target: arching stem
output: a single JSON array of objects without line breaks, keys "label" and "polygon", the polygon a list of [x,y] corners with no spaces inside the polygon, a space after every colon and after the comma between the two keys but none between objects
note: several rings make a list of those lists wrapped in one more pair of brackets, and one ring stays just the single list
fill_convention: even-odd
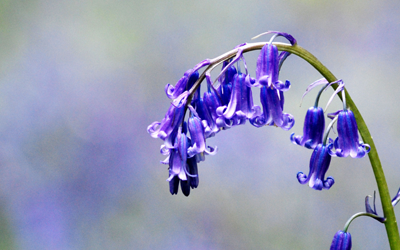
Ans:
[{"label": "arching stem", "polygon": [[[391,250],[400,250],[400,237],[396,219],[392,204],[390,195],[386,180],[378,154],[374,142],[366,124],[360,112],[350,96],[346,89],[344,90],[347,108],[349,108],[353,112],[356,119],[359,131],[364,143],[371,145],[371,150],[368,154],[376,181],[382,205],[384,216],[386,218],[385,225]],[[286,51],[296,55],[308,62],[311,65],[329,82],[333,82],[338,80],[315,56],[297,44],[292,46],[290,44],[274,42],[273,44],[277,46],[278,50],[282,51]],[[228,59],[235,57],[239,48],[236,48],[222,55],[210,60],[210,64],[201,75],[190,91],[192,93],[188,100],[189,104],[194,93],[204,79],[206,72],[208,72],[217,65]],[[260,50],[268,42],[260,42],[256,43],[248,43],[240,47],[241,52],[244,53],[255,50]],[[336,84],[331,85],[335,90],[339,86]],[[342,99],[341,93],[337,95]]]}]

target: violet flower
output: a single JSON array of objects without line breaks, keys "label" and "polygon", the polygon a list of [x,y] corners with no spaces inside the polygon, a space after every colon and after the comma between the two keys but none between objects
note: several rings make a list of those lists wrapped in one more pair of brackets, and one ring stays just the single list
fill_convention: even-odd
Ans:
[{"label": "violet flower", "polygon": [[198,116],[202,122],[204,129],[205,138],[213,137],[219,130],[216,123],[213,119],[209,111],[203,98],[197,98],[193,103],[193,104],[198,115]]},{"label": "violet flower", "polygon": [[260,93],[260,99],[263,107],[261,115],[255,116],[250,120],[251,124],[257,127],[260,127],[265,125],[274,126],[280,127],[285,130],[290,130],[293,126],[295,122],[294,118],[291,114],[283,113],[284,103],[284,96],[282,91],[265,86],[262,86]]},{"label": "violet flower", "polygon": [[217,124],[222,127],[228,127],[237,125],[244,124],[248,118],[252,118],[255,112],[256,107],[254,106],[252,97],[251,86],[254,81],[249,75],[239,73],[235,75],[230,100],[228,106],[222,106],[217,109],[217,114],[219,117],[217,120]]},{"label": "violet flower", "polygon": [[283,92],[288,90],[291,86],[289,80],[284,83],[278,80],[279,76],[279,71],[281,63],[288,55],[286,52],[283,57],[279,55],[277,47],[270,42],[263,47],[257,60],[256,73],[256,82],[253,86],[261,87],[260,98],[263,108],[262,114],[253,117],[250,121],[254,126],[259,127],[266,125],[274,126],[273,125],[280,127],[285,130],[290,130],[293,126],[295,121],[292,115],[283,113],[284,103],[284,96]]},{"label": "violet flower", "polygon": [[181,185],[181,189],[184,195],[187,196],[190,194],[190,190],[191,182],[188,177],[197,178],[196,174],[189,173],[189,169],[197,174],[197,165],[192,165],[194,164],[192,160],[190,162],[190,167],[188,167],[189,164],[187,163],[188,159],[187,151],[190,144],[190,142],[185,133],[187,131],[182,131],[182,127],[179,127],[178,131],[173,148],[169,149],[165,147],[163,154],[169,153],[168,159],[161,163],[166,163],[168,160],[169,170],[169,178],[166,180],[169,181],[170,189],[170,194],[177,194],[178,190],[179,182]]},{"label": "violet flower", "polygon": [[330,250],[350,250],[352,246],[351,236],[350,233],[339,230],[335,235],[331,244]]},{"label": "violet flower", "polygon": [[325,121],[323,109],[320,107],[314,107],[309,108],[306,114],[303,130],[303,136],[294,136],[294,133],[292,133],[290,138],[293,143],[310,149],[314,149],[318,144],[322,143],[323,134],[325,127]]},{"label": "violet flower", "polygon": [[303,136],[294,136],[294,132],[291,136],[291,141],[295,144],[306,147],[312,149],[316,147],[320,143],[322,143],[322,139],[325,126],[324,112],[322,108],[318,107],[318,103],[321,95],[328,87],[335,83],[338,83],[338,87],[329,100],[326,107],[327,108],[335,95],[340,91],[344,90],[344,84],[342,80],[335,81],[330,83],[324,78],[323,78],[316,81],[309,85],[304,94],[302,98],[314,88],[320,85],[324,85],[319,92],[316,98],[314,106],[309,108],[306,114],[303,130]]},{"label": "violet flower", "polygon": [[221,104],[223,105],[227,105],[229,104],[232,88],[234,77],[237,73],[237,69],[233,66],[229,66],[226,70],[225,67],[231,62],[229,61],[224,61],[221,69],[226,71],[218,78],[220,85],[217,89],[219,96],[220,94],[221,100]]},{"label": "violet flower", "polygon": [[360,158],[364,157],[366,153],[370,152],[370,146],[359,141],[358,128],[353,112],[346,109],[339,112],[337,124],[338,136],[335,141],[334,144],[337,156],[342,157],[346,157],[349,155],[353,158]]},{"label": "violet flower", "polygon": [[331,176],[325,179],[325,175],[329,167],[330,162],[332,157],[330,156],[334,154],[332,151],[333,144],[331,142],[326,145],[321,143],[317,145],[312,154],[310,161],[310,169],[308,177],[302,172],[297,173],[297,177],[298,181],[302,184],[304,184],[308,182],[310,187],[316,190],[329,189],[334,184],[334,180]]},{"label": "violet flower", "polygon": [[184,76],[176,83],[175,87],[168,83],[165,87],[165,91],[168,98],[173,99],[177,98],[177,97],[185,91],[188,91],[194,84],[198,79],[199,75],[198,71],[194,71],[191,69],[184,73]]},{"label": "violet flower", "polygon": [[261,51],[257,60],[256,75],[256,80],[260,85],[269,87],[273,84],[278,83],[279,85],[279,53],[277,47],[271,43],[264,45]]},{"label": "violet flower", "polygon": [[189,95],[189,91],[185,91],[172,102],[170,107],[167,112],[164,119],[160,122],[154,122],[148,126],[147,131],[153,138],[159,138],[163,140],[168,147],[173,148],[172,144],[174,143],[176,135],[178,128],[181,124],[183,119],[186,102]]},{"label": "violet flower", "polygon": [[205,160],[205,155],[215,155],[217,148],[207,147],[211,150],[207,150],[206,145],[205,131],[204,126],[196,112],[193,107],[189,106],[190,112],[191,110],[191,115],[188,121],[188,126],[190,135],[191,143],[187,150],[188,158],[195,156],[198,163]]},{"label": "violet flower", "polygon": [[173,99],[177,98],[180,95],[185,91],[191,90],[190,89],[198,79],[199,75],[198,70],[201,68],[210,64],[210,60],[206,59],[199,63],[192,69],[190,69],[185,72],[183,77],[177,82],[175,86],[170,85],[172,84],[167,84],[165,87],[165,91],[168,98]]},{"label": "violet flower", "polygon": [[277,89],[284,91],[288,90],[291,82],[287,81],[283,84],[279,79],[279,74],[280,68],[285,59],[291,54],[284,51],[279,54],[278,48],[272,43],[276,36],[282,36],[289,40],[289,41],[293,46],[297,43],[295,39],[289,34],[281,32],[273,31],[269,31],[259,35],[254,38],[256,38],[265,34],[269,34],[273,33],[274,35],[267,44],[263,46],[257,60],[256,75],[256,80],[259,85],[271,87],[272,86]]},{"label": "violet flower", "polygon": [[216,122],[218,116],[216,112],[217,108],[221,106],[221,100],[218,95],[217,91],[212,85],[211,80],[209,75],[206,75],[207,87],[207,91],[204,92],[202,100],[199,97],[199,101],[196,104],[196,110],[198,114],[202,121],[202,122],[206,121],[208,126],[205,126],[206,138],[212,137],[213,136],[220,131],[220,126],[219,128]]}]

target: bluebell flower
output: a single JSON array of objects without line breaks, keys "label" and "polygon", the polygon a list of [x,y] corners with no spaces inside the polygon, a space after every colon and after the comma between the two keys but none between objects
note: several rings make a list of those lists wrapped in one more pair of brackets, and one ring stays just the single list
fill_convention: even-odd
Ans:
[{"label": "bluebell flower", "polygon": [[193,182],[189,177],[198,178],[197,173],[197,164],[192,161],[194,160],[190,160],[188,165],[188,159],[187,151],[189,147],[190,142],[185,133],[187,131],[182,131],[182,127],[179,127],[178,131],[173,148],[162,147],[163,154],[169,154],[168,158],[162,163],[168,163],[169,167],[169,178],[166,180],[169,181],[170,189],[170,194],[177,194],[179,185],[180,182],[182,193],[187,197],[190,193],[190,186],[197,187],[197,185],[192,185],[198,183],[195,178]]},{"label": "bluebell flower", "polygon": [[237,69],[233,66],[229,66],[226,70],[225,68],[229,63],[229,61],[224,61],[221,69],[226,71],[218,78],[220,85],[217,89],[218,93],[221,98],[221,104],[223,105],[227,105],[229,104],[232,88],[234,77],[237,73]]},{"label": "bluebell flower", "polygon": [[271,38],[270,42],[264,45],[261,51],[257,60],[256,73],[256,80],[259,85],[271,87],[272,86],[276,89],[283,91],[289,90],[291,82],[287,81],[283,84],[279,79],[279,74],[280,68],[285,59],[291,54],[284,51],[279,54],[278,48],[272,43],[273,39],[277,36],[282,36],[289,40],[292,45],[296,44],[296,40],[289,34],[275,31],[269,31],[259,35],[256,37],[266,34],[274,33],[275,35]]},{"label": "bluebell flower", "polygon": [[270,42],[263,47],[257,60],[256,73],[256,82],[253,86],[261,87],[260,95],[260,99],[263,107],[262,114],[253,117],[250,121],[254,126],[259,127],[266,125],[281,127],[286,130],[290,130],[294,124],[294,119],[292,115],[283,113],[284,105],[284,96],[283,92],[288,90],[291,86],[289,80],[284,83],[279,80],[280,60],[284,60],[288,54],[284,56],[280,56],[277,47]]},{"label": "bluebell flower", "polygon": [[269,44],[264,45],[261,51],[257,60],[256,75],[256,80],[260,85],[269,87],[276,83],[280,84],[279,77],[279,55],[278,48],[271,43],[267,43]]},{"label": "bluebell flower", "polygon": [[207,90],[203,93],[203,98],[198,100],[196,104],[196,110],[199,116],[202,120],[207,122],[207,126],[205,126],[206,132],[206,138],[211,137],[220,131],[220,126],[219,128],[216,122],[218,116],[216,112],[217,108],[221,106],[221,100],[218,95],[217,91],[212,85],[211,81],[210,76],[206,75],[207,85]]},{"label": "bluebell flower", "polygon": [[260,93],[260,98],[263,108],[261,114],[250,119],[251,124],[257,127],[260,127],[265,125],[274,126],[280,127],[285,130],[290,130],[293,126],[295,122],[294,118],[291,114],[283,113],[284,103],[284,96],[282,91],[270,87],[262,86]]},{"label": "bluebell flower", "polygon": [[315,148],[318,144],[322,143],[323,135],[325,127],[325,121],[323,109],[320,107],[310,107],[307,112],[304,123],[303,132],[303,136],[294,136],[294,133],[291,134],[291,139],[292,143],[311,149]]},{"label": "bluebell flower", "polygon": [[185,91],[189,91],[197,80],[198,80],[199,76],[198,70],[201,68],[210,64],[210,60],[206,59],[199,63],[192,69],[190,69],[185,72],[183,77],[177,82],[175,86],[170,85],[172,84],[167,84],[165,87],[165,91],[168,98],[173,99],[177,98],[180,95]]},{"label": "bluebell flower", "polygon": [[248,118],[252,118],[255,112],[256,108],[253,103],[251,87],[250,87],[254,81],[249,75],[239,73],[235,75],[230,100],[228,106],[222,106],[217,109],[217,114],[219,118],[217,120],[217,124],[221,127],[228,127],[237,125],[244,124]]},{"label": "bluebell flower", "polygon": [[359,141],[358,128],[354,115],[352,111],[347,109],[345,110],[341,110],[338,115],[337,127],[338,133],[338,137],[335,141],[334,144],[337,156],[342,157],[346,157],[350,155],[353,158],[360,158],[364,157],[366,153],[370,152],[370,146]]},{"label": "bluebell flower", "polygon": [[177,82],[175,86],[170,85],[172,84],[167,84],[165,87],[165,91],[168,98],[173,99],[177,98],[177,97],[185,91],[188,91],[194,84],[198,79],[199,75],[198,71],[194,71],[191,69],[184,73],[184,76]]},{"label": "bluebell flower", "polygon": [[199,180],[197,164],[195,157],[191,157],[193,158],[187,158],[186,166],[187,170],[187,177],[186,175],[187,180],[181,180],[178,175],[173,176],[171,180],[169,181],[170,193],[173,195],[178,193],[179,185],[180,184],[182,192],[185,196],[189,196],[190,192],[190,188],[195,189],[193,188],[197,188],[199,184]]},{"label": "bluebell flower", "polygon": [[196,155],[197,162],[204,161],[205,155],[215,155],[217,148],[208,147],[210,150],[207,150],[206,143],[205,131],[204,126],[198,115],[192,106],[189,106],[191,113],[190,117],[188,121],[188,125],[190,136],[191,143],[187,150],[188,157],[190,158]]},{"label": "bluebell flower", "polygon": [[330,250],[350,250],[352,246],[351,236],[350,233],[339,230],[335,235],[334,237],[331,245]]},{"label": "bluebell flower", "polygon": [[196,99],[194,103],[193,104],[198,115],[202,122],[204,127],[205,133],[204,133],[206,138],[213,137],[219,130],[219,129],[216,123],[212,117],[209,111],[203,98],[199,97],[201,98]]},{"label": "bluebell flower", "polygon": [[297,177],[298,181],[302,184],[304,184],[308,182],[310,187],[316,190],[329,189],[334,184],[334,180],[332,177],[328,177],[325,180],[325,175],[329,167],[331,159],[331,155],[335,155],[332,151],[333,144],[330,142],[326,145],[322,143],[317,145],[314,150],[311,157],[310,162],[310,166],[309,175],[307,176],[302,172],[297,173]]},{"label": "bluebell flower", "polygon": [[165,144],[169,147],[173,147],[172,144],[174,143],[178,128],[182,123],[183,119],[186,102],[189,95],[189,91],[185,91],[180,95],[171,103],[170,107],[167,112],[164,119],[160,122],[154,122],[148,126],[147,130],[150,135],[154,138],[159,138],[163,140]]}]

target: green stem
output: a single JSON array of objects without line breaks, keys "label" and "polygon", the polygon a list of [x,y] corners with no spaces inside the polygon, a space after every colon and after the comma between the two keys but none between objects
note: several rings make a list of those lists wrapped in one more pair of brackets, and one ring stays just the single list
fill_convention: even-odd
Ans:
[{"label": "green stem", "polygon": [[[400,240],[399,231],[393,207],[391,202],[391,198],[386,180],[375,144],[364,120],[360,112],[347,91],[345,89],[345,95],[347,106],[354,113],[360,134],[364,142],[371,146],[371,150],[368,154],[377,184],[379,193],[381,200],[384,216],[386,218],[385,225],[391,250],[400,250]],[[290,52],[302,58],[308,62],[330,82],[336,81],[337,79],[322,63],[309,52],[298,45],[292,46],[288,44],[277,45],[278,49]],[[337,84],[331,86],[335,89],[337,88]]]},{"label": "green stem", "polygon": [[385,219],[385,218],[380,217],[374,214],[369,213],[365,212],[362,212],[355,214],[350,218],[349,219],[346,223],[344,227],[343,232],[347,232],[348,228],[353,220],[358,217],[363,216],[368,216],[377,220],[382,223],[384,223]]},{"label": "green stem", "polygon": [[[379,193],[381,200],[384,216],[386,218],[385,225],[391,250],[400,250],[400,238],[399,231],[387,184],[380,160],[372,137],[362,116],[346,89],[345,90],[345,96],[347,107],[353,112],[356,119],[359,131],[362,138],[365,143],[370,145],[371,149],[368,154],[377,184]],[[275,42],[272,44],[276,45],[279,50],[289,52],[298,56],[306,61],[311,65],[329,82],[333,82],[338,80],[315,56],[297,44],[293,46],[289,44]],[[244,53],[255,50],[260,50],[267,42],[258,42],[256,43],[248,43],[240,47],[227,52],[215,58],[210,60],[210,65],[206,68],[197,81],[190,90],[191,94],[188,99],[188,103],[189,103],[195,92],[205,78],[205,74],[210,72],[213,68],[224,61],[234,57],[240,49]],[[335,90],[339,86],[336,84],[331,85]],[[339,91],[338,95],[340,99],[343,99]]]}]

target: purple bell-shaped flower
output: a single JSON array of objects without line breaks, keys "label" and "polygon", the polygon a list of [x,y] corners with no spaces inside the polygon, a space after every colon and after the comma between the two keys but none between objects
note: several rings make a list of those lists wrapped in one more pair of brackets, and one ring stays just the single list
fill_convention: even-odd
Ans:
[{"label": "purple bell-shaped flower", "polygon": [[351,236],[350,233],[339,230],[335,235],[334,237],[331,245],[330,250],[350,250],[352,246]]}]

